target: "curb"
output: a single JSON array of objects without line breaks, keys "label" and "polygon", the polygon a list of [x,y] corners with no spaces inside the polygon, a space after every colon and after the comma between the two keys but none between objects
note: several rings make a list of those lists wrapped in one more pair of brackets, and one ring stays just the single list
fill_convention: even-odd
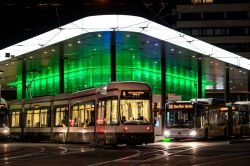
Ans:
[{"label": "curb", "polygon": [[250,139],[243,139],[239,140],[230,140],[229,139],[228,144],[232,144],[243,143],[250,143]]}]

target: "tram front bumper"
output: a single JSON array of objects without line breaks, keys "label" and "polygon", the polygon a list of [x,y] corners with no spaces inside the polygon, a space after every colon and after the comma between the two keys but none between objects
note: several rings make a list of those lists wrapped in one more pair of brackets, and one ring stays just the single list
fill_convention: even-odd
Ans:
[{"label": "tram front bumper", "polygon": [[120,133],[119,135],[118,133],[118,138],[119,142],[127,144],[131,144],[138,145],[145,143],[145,144],[150,143],[154,143],[154,138],[155,140],[154,133]]}]

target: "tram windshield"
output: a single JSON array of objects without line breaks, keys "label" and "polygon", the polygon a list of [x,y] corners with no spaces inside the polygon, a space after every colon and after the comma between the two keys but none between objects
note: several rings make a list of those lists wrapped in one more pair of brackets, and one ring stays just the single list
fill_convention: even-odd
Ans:
[{"label": "tram windshield", "polygon": [[151,112],[150,101],[149,92],[141,91],[123,91],[122,94],[120,102],[120,115],[121,123],[126,124],[139,124],[137,125],[143,124],[147,124],[151,123]]},{"label": "tram windshield", "polygon": [[168,105],[168,107],[166,115],[166,126],[169,128],[193,128],[195,124],[194,121],[194,110],[192,105],[190,104],[170,104],[172,105]]},{"label": "tram windshield", "polygon": [[5,110],[1,108],[0,113],[0,127],[3,127],[7,125],[7,114]]}]

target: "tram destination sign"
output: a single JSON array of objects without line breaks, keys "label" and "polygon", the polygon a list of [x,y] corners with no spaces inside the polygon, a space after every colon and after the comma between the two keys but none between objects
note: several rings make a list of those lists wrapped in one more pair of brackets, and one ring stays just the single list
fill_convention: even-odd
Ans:
[{"label": "tram destination sign", "polygon": [[125,90],[121,91],[121,98],[126,99],[149,99],[150,95],[150,92],[148,91],[144,91],[128,90]]},{"label": "tram destination sign", "polygon": [[169,103],[168,105],[168,109],[192,109],[193,107],[194,106],[190,103],[191,104],[187,103]]}]

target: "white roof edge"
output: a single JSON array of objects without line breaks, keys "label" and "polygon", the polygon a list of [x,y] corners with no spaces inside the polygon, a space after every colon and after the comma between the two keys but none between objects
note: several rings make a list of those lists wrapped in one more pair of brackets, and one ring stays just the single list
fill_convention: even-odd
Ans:
[{"label": "white roof edge", "polygon": [[86,17],[52,30],[42,34],[0,50],[0,61],[6,60],[5,54],[10,52],[10,55],[18,56],[39,49],[65,40],[74,37],[87,33],[92,32],[106,31],[110,31],[114,29],[117,31],[123,31],[138,32],[173,44],[211,57],[236,66],[241,67],[245,69],[250,70],[250,60],[228,51],[222,49],[205,42],[169,28],[147,19],[140,17],[136,16],[124,15],[100,15],[96,16],[92,16]]}]

